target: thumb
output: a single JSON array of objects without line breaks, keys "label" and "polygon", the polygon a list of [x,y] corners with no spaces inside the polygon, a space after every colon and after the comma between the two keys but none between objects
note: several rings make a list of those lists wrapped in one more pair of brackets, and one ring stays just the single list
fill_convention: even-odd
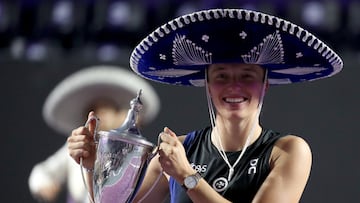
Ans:
[{"label": "thumb", "polygon": [[89,131],[93,134],[96,132],[94,131],[98,129],[97,128],[99,120],[96,116],[94,112],[95,111],[90,111],[88,115],[88,119],[85,124],[85,127],[87,127]]},{"label": "thumb", "polygon": [[164,132],[169,134],[170,135],[174,137],[177,137],[176,133],[172,131],[172,130],[167,127],[165,127],[164,130]]}]

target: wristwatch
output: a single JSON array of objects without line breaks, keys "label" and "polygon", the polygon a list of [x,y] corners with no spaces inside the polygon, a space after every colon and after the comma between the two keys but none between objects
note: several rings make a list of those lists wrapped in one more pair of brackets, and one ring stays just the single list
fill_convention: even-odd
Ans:
[{"label": "wristwatch", "polygon": [[185,178],[184,181],[183,188],[187,190],[195,188],[199,181],[202,177],[199,173],[195,173],[195,174],[190,175]]}]

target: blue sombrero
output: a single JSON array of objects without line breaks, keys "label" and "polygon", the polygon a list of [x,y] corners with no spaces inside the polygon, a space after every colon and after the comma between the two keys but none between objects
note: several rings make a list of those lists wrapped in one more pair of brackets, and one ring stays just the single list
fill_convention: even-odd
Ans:
[{"label": "blue sombrero", "polygon": [[213,9],[196,12],[179,17],[163,25],[150,34],[133,50],[130,60],[130,66],[136,73],[145,78],[162,83],[181,85],[204,86],[205,69],[212,63],[240,63],[257,64],[268,69],[269,84],[285,84],[306,81],[310,81],[328,77],[340,72],[343,66],[342,59],[327,45],[308,31],[299,26],[280,18],[259,12],[242,9]]}]

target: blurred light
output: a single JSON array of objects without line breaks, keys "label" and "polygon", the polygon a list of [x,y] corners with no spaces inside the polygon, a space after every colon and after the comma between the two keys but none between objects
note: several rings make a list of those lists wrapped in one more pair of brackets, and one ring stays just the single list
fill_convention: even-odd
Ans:
[{"label": "blurred light", "polygon": [[97,56],[100,61],[105,61],[107,62],[116,60],[119,56],[120,51],[118,47],[116,45],[112,44],[105,44],[100,46],[97,52]]},{"label": "blurred light", "polygon": [[19,37],[18,37],[16,38],[12,41],[12,42],[10,46],[10,52],[11,56],[15,59],[19,59],[23,56],[25,48],[25,40],[23,38]]},{"label": "blurred light", "polygon": [[69,31],[72,27],[74,22],[74,7],[73,2],[63,0],[65,1],[57,1],[54,6],[52,15],[52,19],[53,23],[59,26],[60,26],[61,30],[65,32]]},{"label": "blurred light", "polygon": [[124,1],[114,2],[109,5],[108,20],[109,24],[115,26],[123,26],[129,23],[132,15],[130,6],[128,2]]},{"label": "blurred light", "polygon": [[310,26],[317,27],[323,25],[325,21],[325,9],[322,3],[313,1],[312,2],[308,2],[304,3],[303,7],[302,18],[303,22]]},{"label": "blurred light", "polygon": [[184,1],[183,3],[179,5],[176,11],[175,16],[181,16],[185,14],[191,13],[197,10],[197,5],[192,1]]},{"label": "blurred light", "polygon": [[45,44],[45,43],[39,41],[37,42],[33,42],[29,43],[26,49],[25,53],[25,57],[31,61],[40,61],[45,59],[48,51],[47,47]]},{"label": "blurred light", "polygon": [[245,9],[253,10],[257,10],[257,6],[253,3],[252,2],[248,2],[241,5],[241,7]]},{"label": "blurred light", "polygon": [[[44,1],[36,0],[4,1],[0,0],[0,49],[6,49],[14,59],[25,58],[32,60],[50,60],[49,57],[57,53],[66,53],[67,57],[83,55],[91,59],[105,61],[116,61],[128,54],[122,46],[125,45],[133,47],[144,35],[171,18],[207,8],[221,8],[225,7],[254,9],[281,17],[300,25],[308,27],[331,44],[336,43],[345,36],[350,36],[344,40],[343,44],[348,45],[352,48],[357,49],[360,33],[360,0],[289,0],[285,1],[279,0],[193,0],[131,0],[52,0]],[[25,39],[36,39],[41,41],[29,43]],[[83,50],[86,44],[91,44],[89,49]],[[99,46],[99,42],[111,42],[103,44]]]}]

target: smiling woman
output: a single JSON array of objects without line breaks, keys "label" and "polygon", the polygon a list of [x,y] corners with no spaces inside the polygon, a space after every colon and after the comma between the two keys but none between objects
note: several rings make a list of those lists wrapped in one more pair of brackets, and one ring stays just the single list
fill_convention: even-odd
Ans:
[{"label": "smiling woman", "polygon": [[[141,76],[158,82],[179,85],[206,86],[211,126],[200,129],[180,137],[165,127],[163,134],[170,134],[172,139],[165,135],[160,146],[166,148],[165,153],[159,153],[159,163],[153,163],[148,170],[149,176],[160,169],[164,171],[164,179],[169,178],[171,202],[175,203],[198,202],[299,202],[306,185],[310,172],[312,161],[312,154],[308,143],[300,136],[281,133],[262,127],[259,120],[264,94],[270,84],[284,84],[315,80],[331,76],[339,72],[343,66],[341,58],[322,41],[303,28],[280,18],[259,12],[242,9],[210,9],[196,12],[181,16],[161,26],[145,38],[133,51],[130,64],[133,70]],[[166,186],[167,181],[162,181],[146,201],[158,200],[159,196],[169,189]],[[198,172],[202,177],[193,188],[182,190],[180,186]],[[142,187],[138,195],[142,196],[141,190],[147,190],[153,180],[146,176]],[[199,171],[190,166],[206,165],[206,170]],[[175,150],[180,154],[167,153]],[[190,163],[184,165],[178,163]]]}]

